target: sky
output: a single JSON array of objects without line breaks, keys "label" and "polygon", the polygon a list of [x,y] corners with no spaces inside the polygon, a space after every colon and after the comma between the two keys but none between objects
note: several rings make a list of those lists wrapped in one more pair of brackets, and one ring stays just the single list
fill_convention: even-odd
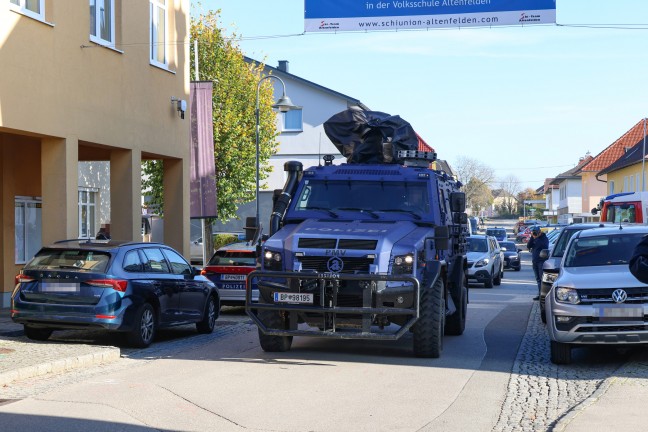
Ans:
[{"label": "sky", "polygon": [[304,33],[304,0],[200,0],[202,10],[221,10],[221,21],[226,33],[240,36],[239,46],[245,55],[276,67],[279,60],[288,60],[291,73],[362,101],[370,109],[400,116],[411,124],[420,136],[437,151],[439,157],[455,165],[461,156],[473,158],[493,169],[498,180],[515,175],[521,189],[541,187],[544,181],[572,168],[588,152],[594,157],[648,114],[648,0],[557,0],[557,25],[376,32]]}]

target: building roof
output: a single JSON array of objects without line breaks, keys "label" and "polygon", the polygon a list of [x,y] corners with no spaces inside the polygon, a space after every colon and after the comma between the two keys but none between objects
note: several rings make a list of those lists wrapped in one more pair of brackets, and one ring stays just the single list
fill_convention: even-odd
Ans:
[{"label": "building roof", "polygon": [[600,172],[615,162],[620,158],[626,154],[626,149],[635,145],[639,140],[643,140],[644,134],[644,119],[642,119],[623,135],[593,158],[593,159],[590,163],[583,167],[583,171],[594,172]]},{"label": "building roof", "polygon": [[556,184],[552,184],[552,181],[555,179],[553,178],[546,178],[544,182],[544,184],[542,188],[544,193],[548,193],[549,190],[553,189],[557,189],[560,187]]},{"label": "building roof", "polygon": [[[288,78],[292,79],[319,90],[343,99],[346,99],[349,105],[356,105],[365,110],[369,110],[369,108],[363,104],[360,100],[315,83],[292,74],[287,71],[280,68],[276,68],[263,63],[248,57],[244,55],[244,60],[248,63],[261,64],[266,72],[281,78]],[[287,68],[287,62],[285,62],[284,67]]]},{"label": "building roof", "polygon": [[602,175],[633,165],[642,161],[644,154],[644,139],[642,136],[637,143],[630,148],[627,148],[624,154],[613,163],[604,169],[600,171],[597,175]]},{"label": "building roof", "polygon": [[550,184],[557,185],[561,183],[566,180],[573,179],[580,179],[580,173],[584,171],[583,167],[590,163],[594,159],[591,155],[587,155],[579,160],[579,163],[573,168],[560,174],[553,179],[552,179]]}]

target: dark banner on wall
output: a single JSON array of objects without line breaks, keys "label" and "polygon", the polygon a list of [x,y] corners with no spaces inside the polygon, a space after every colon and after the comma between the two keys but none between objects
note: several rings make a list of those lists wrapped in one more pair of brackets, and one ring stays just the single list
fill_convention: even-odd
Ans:
[{"label": "dark banner on wall", "polygon": [[390,1],[376,0],[305,0],[305,32],[360,31],[464,27],[525,25],[555,23],[556,19],[556,0],[394,0]]},{"label": "dark banner on wall", "polygon": [[217,195],[215,173],[213,133],[213,119],[212,100],[213,82],[192,82],[190,87],[191,111],[191,144],[190,181],[190,218],[215,218],[217,214]]}]

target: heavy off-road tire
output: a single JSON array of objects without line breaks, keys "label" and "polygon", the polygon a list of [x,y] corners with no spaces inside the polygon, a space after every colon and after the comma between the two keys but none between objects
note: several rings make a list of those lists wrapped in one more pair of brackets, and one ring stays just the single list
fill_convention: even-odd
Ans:
[{"label": "heavy off-road tire", "polygon": [[[292,336],[279,336],[267,335],[260,329],[258,329],[259,341],[263,350],[267,352],[285,352],[290,350],[293,338]],[[265,310],[258,310],[258,318],[271,329],[283,329],[287,328],[287,322],[281,312]]]},{"label": "heavy off-road tire", "polygon": [[419,318],[414,325],[413,338],[413,348],[414,354],[418,357],[435,358],[439,357],[443,348],[443,339],[445,323],[445,303],[444,299],[445,291],[443,280],[439,277],[432,287],[422,287],[420,295]]},{"label": "heavy off-road tire", "polygon": [[462,335],[465,329],[466,318],[467,312],[467,303],[468,294],[466,286],[462,286],[461,293],[461,298],[459,304],[455,305],[457,309],[454,314],[446,317],[445,332],[446,335],[454,335],[452,336]]}]

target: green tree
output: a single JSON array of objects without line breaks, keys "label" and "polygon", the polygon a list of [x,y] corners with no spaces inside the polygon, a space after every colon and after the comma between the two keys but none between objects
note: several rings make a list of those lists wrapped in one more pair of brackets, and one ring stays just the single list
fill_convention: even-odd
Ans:
[{"label": "green tree", "polygon": [[[209,11],[191,19],[191,71],[194,71],[194,40],[198,40],[198,57],[200,81],[214,81],[213,104],[213,127],[218,213],[218,218],[223,221],[235,218],[239,205],[255,200],[256,178],[255,110],[257,85],[263,76],[263,65],[247,63],[236,42],[236,35],[226,36],[219,26],[220,11]],[[271,169],[267,162],[278,148],[276,124],[276,116],[271,106],[275,102],[270,79],[261,83],[259,94],[260,118],[260,149],[259,153],[261,182],[266,179]],[[143,165],[144,179],[142,185],[144,193],[150,197],[149,205],[154,206],[162,213],[163,205],[162,180],[162,161],[145,161]]]}]

